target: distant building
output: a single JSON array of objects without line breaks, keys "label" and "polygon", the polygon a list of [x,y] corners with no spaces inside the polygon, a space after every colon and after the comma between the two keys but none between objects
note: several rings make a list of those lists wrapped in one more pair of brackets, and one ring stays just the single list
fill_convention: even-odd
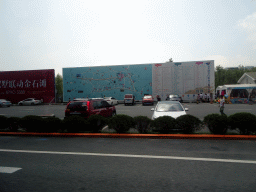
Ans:
[{"label": "distant building", "polygon": [[227,67],[224,69],[231,70],[235,70],[240,68],[237,67]]},{"label": "distant building", "polygon": [[237,83],[240,84],[256,84],[256,72],[246,72],[248,73],[244,73],[240,79],[239,79]]},{"label": "distant building", "polygon": [[244,69],[250,70],[254,68],[254,66],[245,66]]}]

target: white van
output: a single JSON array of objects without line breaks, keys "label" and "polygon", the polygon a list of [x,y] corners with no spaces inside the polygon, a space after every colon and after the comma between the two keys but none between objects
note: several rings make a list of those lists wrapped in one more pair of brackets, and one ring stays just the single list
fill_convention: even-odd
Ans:
[{"label": "white van", "polygon": [[133,105],[135,104],[135,96],[132,94],[126,94],[124,97],[124,105],[130,104]]}]

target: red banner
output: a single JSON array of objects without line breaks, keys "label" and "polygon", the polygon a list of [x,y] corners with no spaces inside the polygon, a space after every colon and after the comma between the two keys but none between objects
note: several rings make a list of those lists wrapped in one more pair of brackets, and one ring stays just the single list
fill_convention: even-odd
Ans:
[{"label": "red banner", "polygon": [[45,103],[50,103],[54,100],[55,94],[55,72],[53,68],[48,70],[40,70],[18,71],[12,71],[0,72],[0,99],[5,99],[9,100],[13,103],[16,103],[27,98],[35,98],[41,100]]}]

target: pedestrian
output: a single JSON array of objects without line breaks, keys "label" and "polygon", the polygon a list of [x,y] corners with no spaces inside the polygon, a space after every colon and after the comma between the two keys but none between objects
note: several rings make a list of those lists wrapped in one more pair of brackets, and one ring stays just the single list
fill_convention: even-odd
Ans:
[{"label": "pedestrian", "polygon": [[201,92],[200,97],[201,102],[203,102],[203,92],[202,94]]},{"label": "pedestrian", "polygon": [[219,108],[220,106],[220,111],[221,115],[222,115],[226,114],[224,112],[224,106],[225,100],[223,96],[221,95],[220,103]]},{"label": "pedestrian", "polygon": [[197,104],[200,103],[200,94],[198,94],[197,97]]}]

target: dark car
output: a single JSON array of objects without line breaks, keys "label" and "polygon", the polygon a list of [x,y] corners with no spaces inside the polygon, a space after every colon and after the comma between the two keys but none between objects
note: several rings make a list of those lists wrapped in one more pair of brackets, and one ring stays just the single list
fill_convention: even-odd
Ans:
[{"label": "dark car", "polygon": [[168,95],[166,99],[168,101],[178,101],[182,103],[183,102],[182,97],[181,97],[178,95]]},{"label": "dark car", "polygon": [[110,105],[108,102],[103,99],[83,99],[85,100],[70,101],[67,105],[65,111],[65,117],[68,117],[73,115],[77,115],[87,118],[92,115],[100,115],[104,117],[111,117],[115,115],[116,115],[116,110],[115,106]]}]

